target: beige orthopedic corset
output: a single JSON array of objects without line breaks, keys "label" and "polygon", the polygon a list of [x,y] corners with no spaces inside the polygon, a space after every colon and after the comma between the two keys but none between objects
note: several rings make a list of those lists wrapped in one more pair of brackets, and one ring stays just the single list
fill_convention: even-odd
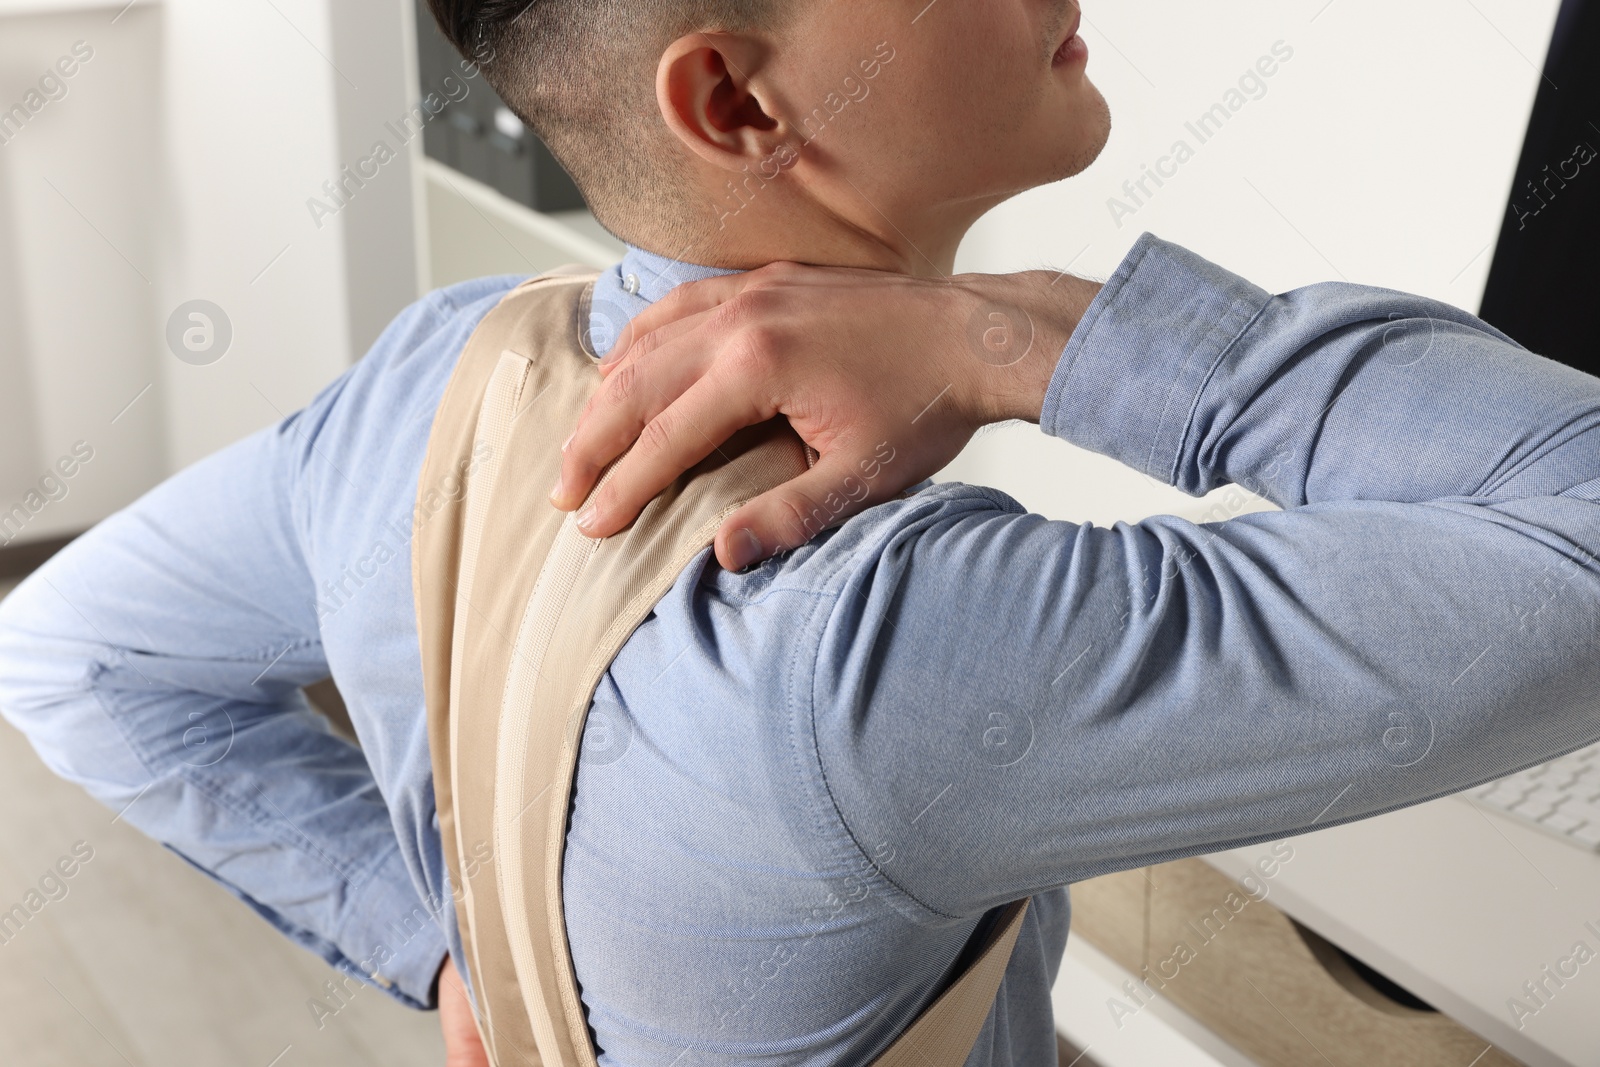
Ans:
[{"label": "beige orthopedic corset", "polygon": [[[437,412],[419,482],[412,544],[413,579],[438,821],[483,1042],[495,1066],[594,1067],[596,1056],[580,1000],[564,926],[561,870],[572,789],[584,722],[595,687],[624,643],[736,506],[807,469],[810,453],[782,420],[746,430],[654,500],[628,529],[602,541],[587,539],[545,496],[559,473],[560,448],[601,378],[584,343],[595,271],[563,268],[519,285],[479,324],[460,357]],[[884,1067],[960,1067],[989,1012],[1026,910],[1024,900],[1008,907],[987,948],[876,1062]]]}]

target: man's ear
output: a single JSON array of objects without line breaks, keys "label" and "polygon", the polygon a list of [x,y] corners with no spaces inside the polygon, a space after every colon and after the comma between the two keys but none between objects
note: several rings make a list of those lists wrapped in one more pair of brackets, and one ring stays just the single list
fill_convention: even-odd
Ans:
[{"label": "man's ear", "polygon": [[772,133],[781,125],[768,114],[751,83],[751,75],[761,62],[760,44],[735,34],[693,33],[675,40],[664,50],[658,67],[656,84],[658,105],[670,129],[691,150],[716,167],[733,171],[767,157],[777,145]]}]

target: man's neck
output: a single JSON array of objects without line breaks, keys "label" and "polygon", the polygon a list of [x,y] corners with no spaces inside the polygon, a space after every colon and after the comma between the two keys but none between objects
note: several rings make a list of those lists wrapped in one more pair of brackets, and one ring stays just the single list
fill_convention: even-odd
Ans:
[{"label": "man's neck", "polygon": [[623,262],[600,275],[591,307],[591,345],[598,354],[605,354],[630,319],[678,285],[712,276],[752,269],[777,261],[874,269],[922,277],[948,277],[952,273],[957,247],[971,223],[1004,197],[937,206],[913,212],[891,204],[901,217],[898,224],[864,200],[856,219],[811,200],[786,200],[770,185],[763,193],[766,199],[745,202],[729,192],[720,226],[705,237],[665,251],[661,241],[645,235],[640,244],[628,243]]},{"label": "man's neck", "polygon": [[794,179],[781,177],[756,190],[730,182],[711,206],[705,223],[693,229],[693,236],[678,241],[652,233],[641,233],[634,244],[668,259],[726,269],[749,270],[777,261],[880,270],[920,277],[949,277],[953,272],[957,248],[970,226],[1004,197],[926,205],[896,202],[883,190],[863,192],[850,182],[843,193],[826,203],[809,191],[781,184]]},{"label": "man's neck", "polygon": [[749,270],[779,260],[823,266],[851,267],[880,270],[921,277],[947,277],[952,273],[956,250],[964,231],[949,232],[929,227],[908,228],[903,232],[886,218],[878,217],[876,230],[836,215],[826,224],[806,227],[774,226],[758,234],[749,233],[750,226],[730,226],[718,233],[719,242],[705,250],[707,263]]}]

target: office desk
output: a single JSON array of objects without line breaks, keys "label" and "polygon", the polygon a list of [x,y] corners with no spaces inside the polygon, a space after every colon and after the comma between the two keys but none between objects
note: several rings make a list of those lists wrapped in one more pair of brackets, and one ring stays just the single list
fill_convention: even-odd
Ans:
[{"label": "office desk", "polygon": [[[1290,839],[1296,852],[1271,881],[1271,903],[1532,1067],[1600,1067],[1600,926],[1600,855],[1588,854],[1457,796],[1387,815]],[[1521,987],[1572,954],[1580,941],[1596,954],[1548,998],[1548,1002],[1518,1028],[1506,1001],[1514,996],[1537,1008]],[[1261,845],[1206,857],[1208,862],[1232,878],[1245,876]]]}]

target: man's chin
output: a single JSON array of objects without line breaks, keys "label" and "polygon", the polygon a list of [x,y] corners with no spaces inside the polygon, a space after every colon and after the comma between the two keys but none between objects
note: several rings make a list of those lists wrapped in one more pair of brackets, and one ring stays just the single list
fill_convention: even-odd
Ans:
[{"label": "man's chin", "polygon": [[1096,87],[1086,81],[1087,92],[1076,113],[1080,121],[1080,135],[1068,157],[1065,170],[1051,180],[1060,180],[1076,176],[1088,168],[1100,157],[1108,143],[1112,127],[1112,115],[1106,100]]},{"label": "man's chin", "polygon": [[1073,114],[1082,122],[1075,138],[1055,152],[1035,180],[1027,181],[992,199],[990,207],[1025,192],[1077,176],[1089,168],[1100,156],[1108,143],[1111,130],[1111,113],[1103,96],[1091,88],[1091,95]]}]

